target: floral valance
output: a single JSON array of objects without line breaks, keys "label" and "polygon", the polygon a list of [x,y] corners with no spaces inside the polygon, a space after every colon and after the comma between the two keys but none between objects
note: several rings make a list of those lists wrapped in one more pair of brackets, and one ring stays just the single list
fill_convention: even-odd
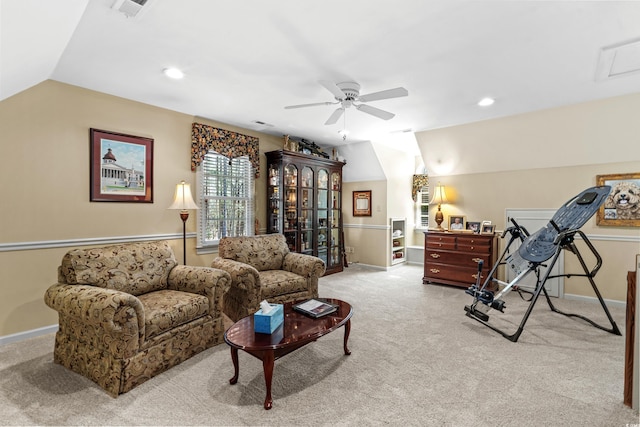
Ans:
[{"label": "floral valance", "polygon": [[201,164],[207,151],[212,150],[230,159],[247,155],[255,172],[255,177],[258,178],[260,173],[259,162],[259,138],[250,136],[198,123],[192,123],[191,170],[195,171],[197,167]]},{"label": "floral valance", "polygon": [[417,199],[417,193],[422,190],[422,188],[428,186],[428,175],[416,174],[414,176],[413,174],[412,189],[412,198],[416,203]]}]

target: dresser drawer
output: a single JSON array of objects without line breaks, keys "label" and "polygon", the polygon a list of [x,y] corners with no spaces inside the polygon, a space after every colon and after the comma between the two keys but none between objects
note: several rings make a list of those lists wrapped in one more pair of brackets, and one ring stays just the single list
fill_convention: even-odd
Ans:
[{"label": "dresser drawer", "polygon": [[457,245],[456,249],[460,251],[477,253],[488,254],[490,251],[490,247],[489,245],[481,244],[467,244],[459,242]]},{"label": "dresser drawer", "polygon": [[[477,268],[469,268],[459,267],[453,268],[449,265],[434,263],[426,263],[424,271],[425,277],[426,279],[437,283],[441,281],[446,283],[449,282],[455,282],[458,286],[462,285],[462,286],[475,284],[477,280]],[[483,279],[486,273],[484,272]]]},{"label": "dresser drawer", "polygon": [[455,250],[456,248],[455,240],[451,241],[443,241],[445,242],[437,241],[427,241],[426,247],[428,248],[447,249],[451,250]]},{"label": "dresser drawer", "polygon": [[489,264],[490,256],[488,252],[480,254],[464,253],[452,251],[444,251],[429,249],[425,250],[426,258],[425,256],[426,262],[435,262],[443,264],[449,264],[453,266],[458,266],[476,268],[479,261],[483,261],[483,268],[486,269],[490,268]]}]

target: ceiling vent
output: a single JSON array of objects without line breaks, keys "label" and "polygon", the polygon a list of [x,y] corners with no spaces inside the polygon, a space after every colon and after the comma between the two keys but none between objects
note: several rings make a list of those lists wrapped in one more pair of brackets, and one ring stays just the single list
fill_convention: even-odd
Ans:
[{"label": "ceiling vent", "polygon": [[606,47],[602,48],[600,52],[596,73],[596,80],[600,81],[615,77],[619,77],[640,72],[640,38],[632,41]]},{"label": "ceiling vent", "polygon": [[129,18],[134,18],[140,13],[144,6],[150,3],[150,0],[115,0],[111,8],[125,14]]}]

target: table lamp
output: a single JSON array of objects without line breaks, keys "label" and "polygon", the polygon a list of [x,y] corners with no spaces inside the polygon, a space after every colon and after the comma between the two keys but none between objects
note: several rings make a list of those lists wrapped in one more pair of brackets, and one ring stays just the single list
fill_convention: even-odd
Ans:
[{"label": "table lamp", "polygon": [[188,210],[193,209],[200,209],[193,200],[189,184],[182,180],[176,187],[173,203],[168,209],[176,210],[180,210],[180,217],[183,222],[183,264],[186,265],[186,222],[189,216]]},{"label": "table lamp", "polygon": [[435,215],[435,221],[437,225],[437,231],[444,231],[441,225],[444,219],[443,214],[441,210],[441,204],[448,203],[446,195],[445,188],[439,181],[435,189],[433,197],[430,204],[437,204],[438,209]]}]

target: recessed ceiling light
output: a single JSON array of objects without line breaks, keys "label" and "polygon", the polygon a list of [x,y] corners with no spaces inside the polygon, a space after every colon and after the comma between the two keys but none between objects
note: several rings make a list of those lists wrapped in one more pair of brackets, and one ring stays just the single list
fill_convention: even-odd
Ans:
[{"label": "recessed ceiling light", "polygon": [[486,98],[481,99],[478,103],[479,106],[483,106],[483,107],[492,105],[495,101],[494,99],[489,97],[484,97]]},{"label": "recessed ceiling light", "polygon": [[184,73],[180,70],[176,68],[165,68],[163,71],[164,74],[169,77],[175,79],[181,79],[184,77]]}]

